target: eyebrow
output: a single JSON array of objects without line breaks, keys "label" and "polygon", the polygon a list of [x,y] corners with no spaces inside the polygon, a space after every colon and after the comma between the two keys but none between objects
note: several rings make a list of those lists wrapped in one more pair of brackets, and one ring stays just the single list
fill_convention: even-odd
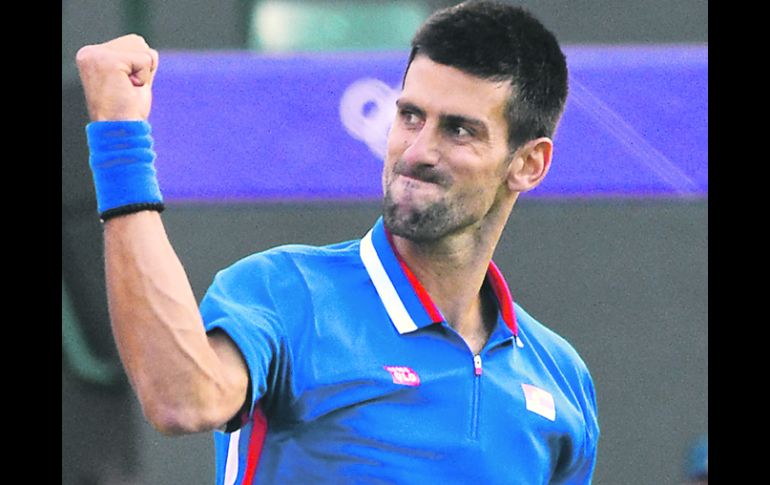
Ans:
[{"label": "eyebrow", "polygon": [[[439,116],[440,124],[444,125],[446,124],[463,125],[472,127],[480,132],[487,133],[487,125],[482,120],[462,115],[441,113]],[[401,99],[397,99],[396,104],[399,109],[405,109],[416,113],[421,116],[425,116],[425,111],[413,103]]]}]

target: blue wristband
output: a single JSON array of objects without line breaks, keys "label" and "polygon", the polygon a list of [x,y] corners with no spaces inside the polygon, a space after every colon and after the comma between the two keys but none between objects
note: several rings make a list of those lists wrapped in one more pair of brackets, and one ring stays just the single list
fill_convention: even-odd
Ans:
[{"label": "blue wristband", "polygon": [[86,131],[90,153],[90,162],[96,193],[98,210],[104,220],[110,215],[116,215],[148,209],[162,210],[163,202],[154,165],[155,156],[150,124],[145,121],[99,121],[89,123],[86,127]]}]

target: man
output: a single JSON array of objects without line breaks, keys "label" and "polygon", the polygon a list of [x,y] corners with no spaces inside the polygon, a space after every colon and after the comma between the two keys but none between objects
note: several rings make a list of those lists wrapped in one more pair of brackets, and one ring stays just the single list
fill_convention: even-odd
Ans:
[{"label": "man", "polygon": [[505,281],[491,258],[517,197],[540,184],[551,164],[554,131],[567,97],[566,61],[553,35],[529,14],[517,8],[488,2],[472,2],[434,13],[417,32],[389,138],[383,177],[383,216],[362,239],[324,247],[284,246],[253,255],[218,273],[198,309],[185,273],[165,234],[159,212],[164,208],[154,172],[148,117],[158,54],[136,35],[81,49],[77,58],[92,122],[87,128],[99,208],[104,224],[106,279],[113,330],[124,366],[149,421],[164,434],[215,431],[218,484],[281,483],[590,483],[595,464],[598,429],[593,383],[584,363],[568,343],[513,304]]}]

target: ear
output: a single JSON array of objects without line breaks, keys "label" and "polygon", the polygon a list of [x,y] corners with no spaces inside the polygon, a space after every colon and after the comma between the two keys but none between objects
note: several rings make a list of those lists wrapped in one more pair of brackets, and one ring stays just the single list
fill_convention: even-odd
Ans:
[{"label": "ear", "polygon": [[507,179],[509,190],[516,192],[526,192],[536,187],[543,179],[547,173],[551,164],[553,149],[553,143],[551,139],[547,137],[543,137],[529,141],[517,149],[509,166]]}]

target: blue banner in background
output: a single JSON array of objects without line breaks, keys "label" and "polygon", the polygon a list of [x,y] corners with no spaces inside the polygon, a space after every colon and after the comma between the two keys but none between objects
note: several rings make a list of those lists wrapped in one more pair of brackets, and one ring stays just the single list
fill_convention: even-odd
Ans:
[{"label": "blue banner in background", "polygon": [[[395,107],[408,52],[330,53],[283,56],[269,56],[246,52],[161,52],[160,68],[154,86],[154,101],[150,120],[158,156],[156,167],[165,199],[170,202],[215,202],[297,200],[337,200],[380,199],[382,162],[387,132],[395,112]],[[553,167],[543,183],[526,197],[595,196],[654,196],[701,197],[707,194],[708,123],[707,46],[627,46],[619,47],[565,46],[570,72],[570,93],[564,116],[556,134]]]}]

